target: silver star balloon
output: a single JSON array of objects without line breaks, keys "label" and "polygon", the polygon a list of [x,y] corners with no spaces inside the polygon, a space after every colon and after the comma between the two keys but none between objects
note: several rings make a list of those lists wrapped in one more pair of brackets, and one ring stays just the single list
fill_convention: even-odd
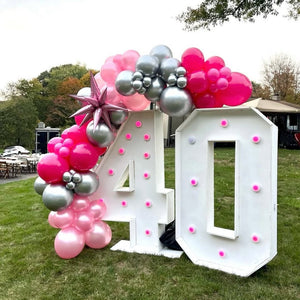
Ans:
[{"label": "silver star balloon", "polygon": [[112,128],[110,117],[108,113],[119,110],[127,111],[128,109],[107,103],[106,104],[107,96],[107,87],[105,87],[100,91],[96,81],[91,71],[90,74],[91,96],[87,96],[69,95],[73,98],[83,103],[89,103],[80,109],[69,117],[72,117],[84,114],[86,115],[79,126],[81,126],[93,118],[93,131],[101,119],[111,130]]}]

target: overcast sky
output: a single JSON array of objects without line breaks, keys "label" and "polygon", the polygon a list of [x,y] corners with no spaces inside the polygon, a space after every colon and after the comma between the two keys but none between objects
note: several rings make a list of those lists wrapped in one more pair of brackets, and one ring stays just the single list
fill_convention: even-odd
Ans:
[{"label": "overcast sky", "polygon": [[188,6],[195,6],[201,1],[197,0],[184,0],[180,1],[170,0],[104,0],[0,0],[0,35],[1,39],[0,56],[0,89],[4,89],[8,82],[15,81],[24,78],[28,80],[38,76],[42,72],[58,65],[80,63],[85,65],[89,68],[100,69],[106,58],[112,55],[119,54],[131,49],[138,51],[141,55],[148,54],[153,47],[159,44],[164,44],[170,47],[174,57],[179,59],[184,50],[190,47],[196,47],[200,49],[206,58],[216,55],[222,57],[227,65],[231,70],[243,73],[251,79],[260,83],[263,63],[275,55],[281,53],[289,55],[295,62],[300,63],[300,21],[295,21],[279,17],[271,17],[267,19],[260,19],[253,23],[241,23],[234,20],[228,24],[214,28],[210,31],[187,32],[182,30],[183,25],[176,20],[176,16]]}]

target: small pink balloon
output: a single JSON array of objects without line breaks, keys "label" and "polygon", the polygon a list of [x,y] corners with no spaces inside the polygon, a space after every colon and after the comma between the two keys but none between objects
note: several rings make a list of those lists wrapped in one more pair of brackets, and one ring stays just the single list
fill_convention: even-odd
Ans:
[{"label": "small pink balloon", "polygon": [[94,220],[102,219],[103,218],[105,214],[107,209],[105,203],[102,201],[98,200],[94,200],[90,203],[89,210],[92,213]]},{"label": "small pink balloon", "polygon": [[124,53],[122,56],[122,66],[123,70],[126,70],[135,71],[136,63],[138,59],[140,56],[138,52],[134,50],[129,50],[125,52]]},{"label": "small pink balloon", "polygon": [[61,211],[57,211],[55,214],[54,219],[54,224],[55,224],[57,228],[64,228],[68,227],[73,223],[74,219],[74,212],[70,209],[68,208]]},{"label": "small pink balloon", "polygon": [[118,54],[114,56],[113,59],[113,63],[115,63],[119,69],[123,70],[124,69],[126,68],[123,68],[122,55],[120,54]]},{"label": "small pink balloon", "polygon": [[205,70],[207,70],[207,71],[212,68],[219,70],[224,67],[225,67],[225,63],[223,59],[222,58],[217,56],[212,56],[214,57],[211,57],[205,61]]},{"label": "small pink balloon", "polygon": [[110,243],[112,235],[111,229],[110,229],[109,225],[104,222],[100,220],[98,220],[98,221],[94,223],[92,227],[89,231],[85,232],[85,235],[86,245],[92,248],[96,249],[100,249],[104,247]]},{"label": "small pink balloon", "polygon": [[100,74],[101,74],[102,79],[106,82],[110,84],[114,84],[118,74],[120,73],[121,69],[117,67],[117,65],[113,62],[106,62],[101,68]]},{"label": "small pink balloon", "polygon": [[92,214],[86,211],[80,211],[82,212],[78,212],[75,220],[74,223],[77,229],[84,231],[84,232],[90,230],[92,227],[94,220]]},{"label": "small pink balloon", "polygon": [[123,103],[129,110],[136,111],[141,111],[145,109],[149,106],[151,102],[144,97],[144,96],[137,93],[131,96],[122,97]]},{"label": "small pink balloon", "polygon": [[67,158],[68,157],[70,153],[70,149],[67,147],[63,146],[59,149],[58,154],[59,156],[63,158]]},{"label": "small pink balloon", "polygon": [[47,145],[48,152],[54,153],[54,147],[57,143],[61,143],[63,142],[63,138],[59,137],[55,137],[51,139],[50,139]]},{"label": "small pink balloon", "polygon": [[193,102],[196,108],[210,108],[214,107],[215,100],[215,96],[209,93],[205,93],[203,94],[198,94],[194,96],[193,97]]},{"label": "small pink balloon", "polygon": [[54,145],[54,152],[55,154],[59,154],[59,151],[63,144],[62,143],[58,143]]},{"label": "small pink balloon", "polygon": [[220,76],[224,78],[225,78],[230,81],[231,79],[231,72],[230,68],[226,67],[224,67],[220,69]]},{"label": "small pink balloon", "polygon": [[55,225],[54,219],[55,221],[56,212],[54,211],[50,211],[49,215],[48,216],[48,223],[49,223],[51,227],[55,228],[59,228]]},{"label": "small pink balloon", "polygon": [[73,197],[73,203],[72,201],[71,208],[74,210],[72,211],[78,212],[84,210],[85,210],[89,207],[90,203],[90,200],[88,196],[82,196],[75,193]]},{"label": "small pink balloon", "polygon": [[205,91],[208,87],[208,81],[207,83],[206,73],[203,71],[199,71],[193,73],[188,76],[188,80],[187,87],[189,91],[193,94],[194,93],[201,93]]},{"label": "small pink balloon", "polygon": [[56,236],[54,243],[54,247],[57,254],[59,256],[64,259],[70,259],[75,257],[80,254],[83,249],[85,245],[85,240],[84,233],[81,232],[75,228],[71,227],[69,227],[61,230]]},{"label": "small pink balloon", "polygon": [[220,75],[220,73],[217,69],[213,68],[212,68],[208,70],[207,73],[207,79],[211,82],[215,82],[219,79]]},{"label": "small pink balloon", "polygon": [[74,141],[70,138],[66,138],[63,142],[63,146],[66,147],[70,148],[71,149],[74,145]]},{"label": "small pink balloon", "polygon": [[96,165],[99,156],[97,150],[91,144],[87,143],[76,144],[75,146],[71,152],[69,156],[69,161],[72,168],[77,171],[87,171],[89,170]]},{"label": "small pink balloon", "polygon": [[229,83],[228,85],[228,80],[225,78],[219,78],[216,84],[217,84],[218,89],[220,90],[224,90],[228,87]]},{"label": "small pink balloon", "polygon": [[185,50],[181,58],[182,63],[181,65],[186,69],[188,73],[191,73],[199,71],[203,69],[204,65],[204,56],[202,52],[197,48],[190,48],[186,50]]},{"label": "small pink balloon", "polygon": [[54,153],[48,153],[41,158],[37,166],[37,171],[39,175],[42,179],[48,183],[56,183],[62,181],[62,177],[64,172],[69,171],[70,167],[68,161]]},{"label": "small pink balloon", "polygon": [[216,93],[216,99],[226,105],[233,106],[239,105],[243,103],[248,100],[251,95],[252,91],[252,85],[249,79],[244,75],[240,73],[236,72],[232,72],[231,75],[232,75],[232,79],[229,83],[228,87],[224,90],[220,91]]}]

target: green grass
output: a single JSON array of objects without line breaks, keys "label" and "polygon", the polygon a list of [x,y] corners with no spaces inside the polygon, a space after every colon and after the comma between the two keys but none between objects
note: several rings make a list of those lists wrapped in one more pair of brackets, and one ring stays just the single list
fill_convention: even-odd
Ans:
[{"label": "green grass", "polygon": [[[56,255],[53,245],[55,236],[58,231],[47,224],[48,211],[42,203],[41,198],[32,189],[34,179],[0,185],[0,299],[193,299],[300,299],[300,254],[299,250],[300,240],[300,151],[279,150],[278,182],[278,255],[266,266],[247,278],[240,277],[194,265],[185,254],[179,259],[171,259],[160,257],[111,251],[109,247],[99,250],[85,248],[79,256],[70,260],[63,260]],[[174,188],[174,149],[166,149],[166,187]],[[113,233],[112,246],[121,239],[128,238],[128,223],[110,223]],[[220,161],[228,160],[232,155],[233,149],[220,149],[216,149],[215,160],[216,173]],[[222,186],[222,177],[214,183]]]}]

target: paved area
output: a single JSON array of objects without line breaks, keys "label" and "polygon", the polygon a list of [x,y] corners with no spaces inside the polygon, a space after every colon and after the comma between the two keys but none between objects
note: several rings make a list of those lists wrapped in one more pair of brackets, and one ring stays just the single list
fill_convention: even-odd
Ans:
[{"label": "paved area", "polygon": [[36,173],[31,173],[29,174],[23,174],[16,176],[18,177],[8,178],[0,178],[0,185],[3,184],[10,183],[8,182],[13,182],[17,181],[24,180],[31,178],[37,177],[39,175]]}]

